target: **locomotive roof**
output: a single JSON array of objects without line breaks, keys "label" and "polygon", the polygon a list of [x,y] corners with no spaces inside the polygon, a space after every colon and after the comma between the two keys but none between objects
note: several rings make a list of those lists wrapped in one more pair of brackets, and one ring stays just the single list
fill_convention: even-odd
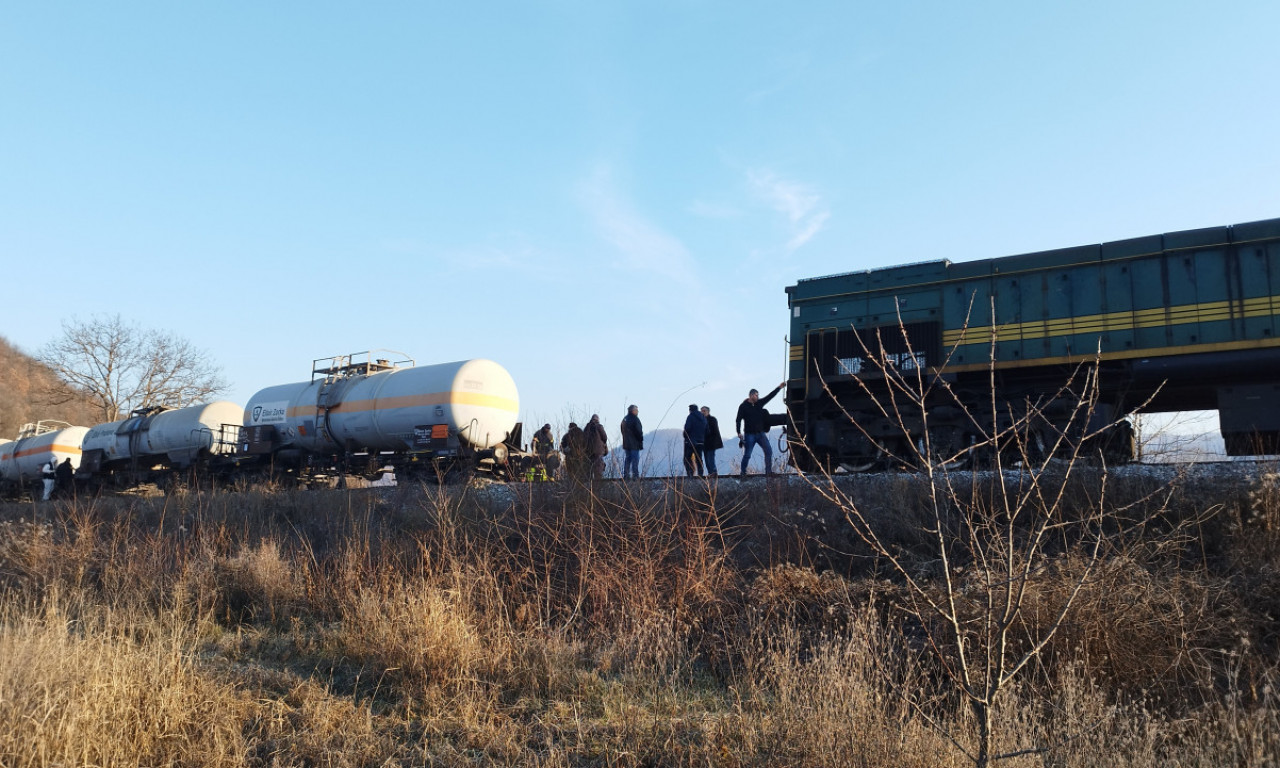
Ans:
[{"label": "locomotive roof", "polygon": [[1225,226],[1179,231],[1096,244],[954,263],[946,258],[800,279],[786,291],[792,294],[808,294],[806,284],[824,281],[836,281],[846,284],[851,291],[881,289],[941,280],[974,278],[989,275],[1057,268],[1102,260],[1121,259],[1160,253],[1243,243],[1280,237],[1280,218],[1276,218]]}]

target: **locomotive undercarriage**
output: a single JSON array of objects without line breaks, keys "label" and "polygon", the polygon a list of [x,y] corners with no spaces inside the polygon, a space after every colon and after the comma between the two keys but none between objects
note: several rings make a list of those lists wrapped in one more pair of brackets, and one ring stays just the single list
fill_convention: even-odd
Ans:
[{"label": "locomotive undercarriage", "polygon": [[918,470],[927,464],[955,469],[984,468],[1041,462],[1049,458],[1076,458],[1113,464],[1131,462],[1135,455],[1135,433],[1114,400],[1087,397],[1063,385],[1064,378],[1023,383],[1017,387],[1001,386],[1002,401],[992,401],[989,381],[968,381],[952,376],[934,381],[923,407],[899,391],[893,397],[884,382],[864,376],[861,383],[849,376],[829,382],[801,404],[791,397],[791,461],[802,471],[871,471],[897,468]]}]

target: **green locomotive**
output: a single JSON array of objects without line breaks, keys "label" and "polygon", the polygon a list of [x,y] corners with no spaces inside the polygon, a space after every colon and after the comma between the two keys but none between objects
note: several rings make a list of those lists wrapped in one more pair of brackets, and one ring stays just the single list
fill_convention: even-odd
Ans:
[{"label": "green locomotive", "polygon": [[[819,466],[867,469],[919,453],[927,435],[932,454],[964,458],[966,445],[990,447],[991,425],[1009,424],[1034,407],[1037,422],[1023,431],[1032,447],[1081,448],[1070,438],[1088,436],[1111,462],[1133,459],[1132,429],[1123,417],[1132,412],[1217,410],[1228,454],[1251,455],[1280,451],[1280,218],[1228,226],[1177,232],[1087,246],[959,263],[942,260],[801,280],[786,289],[791,313],[789,382],[786,391],[793,459],[802,470]],[[1063,384],[1082,367],[1096,377],[1096,398],[1089,424],[1082,424]],[[892,394],[892,378],[920,383],[927,394],[916,404]]]}]

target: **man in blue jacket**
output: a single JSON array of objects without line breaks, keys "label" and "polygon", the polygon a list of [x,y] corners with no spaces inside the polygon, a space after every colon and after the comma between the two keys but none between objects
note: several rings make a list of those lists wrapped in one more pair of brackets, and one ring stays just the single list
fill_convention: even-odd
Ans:
[{"label": "man in blue jacket", "polygon": [[758,390],[751,389],[748,397],[740,404],[735,420],[735,429],[744,450],[740,470],[740,476],[745,477],[754,445],[759,444],[764,452],[766,474],[772,474],[772,452],[768,439],[768,413],[764,406],[785,386],[785,381],[761,399]]}]

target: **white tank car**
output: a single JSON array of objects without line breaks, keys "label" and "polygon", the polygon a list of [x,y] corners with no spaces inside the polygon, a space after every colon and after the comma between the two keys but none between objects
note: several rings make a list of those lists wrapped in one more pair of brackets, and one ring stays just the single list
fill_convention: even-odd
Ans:
[{"label": "white tank car", "polygon": [[148,464],[163,463],[180,468],[188,466],[201,455],[229,454],[235,450],[235,435],[227,431],[228,427],[235,429],[240,425],[243,410],[240,405],[227,401],[216,402],[169,410],[158,410],[137,414],[128,419],[95,426],[88,431],[82,446],[87,462],[93,464],[92,471],[119,462],[128,461]]},{"label": "white tank car", "polygon": [[5,440],[7,441],[0,441],[0,481],[8,480],[8,465],[12,460],[12,456],[14,452],[15,441]]},{"label": "white tank car", "polygon": [[313,368],[313,381],[264,388],[250,399],[244,412],[248,451],[258,453],[267,442],[278,448],[292,446],[316,453],[402,451],[456,452],[461,447],[479,450],[491,449],[504,441],[516,425],[519,403],[514,380],[502,366],[485,358],[418,367],[396,367],[384,360],[351,365],[350,358],[334,358],[331,366]]},{"label": "white tank car", "polygon": [[46,422],[24,425],[16,441],[5,443],[0,447],[0,477],[9,482],[22,483],[41,479],[41,467],[51,459],[58,463],[70,458],[73,468],[79,468],[82,453],[81,446],[88,429],[80,426],[72,426],[57,422],[55,427]]}]

